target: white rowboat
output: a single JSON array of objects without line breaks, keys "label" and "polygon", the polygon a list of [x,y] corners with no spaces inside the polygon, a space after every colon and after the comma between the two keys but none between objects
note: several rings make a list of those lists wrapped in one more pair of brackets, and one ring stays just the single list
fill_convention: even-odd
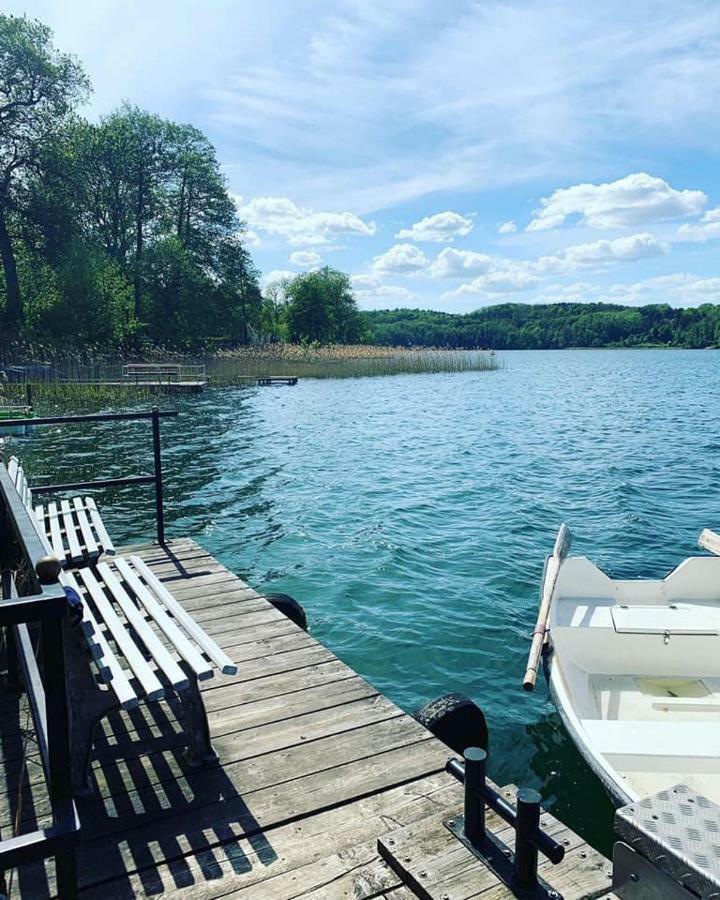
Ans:
[{"label": "white rowboat", "polygon": [[[619,806],[682,782],[720,804],[720,558],[714,556],[689,557],[662,580],[612,580],[586,557],[564,558],[554,584],[547,621],[549,646],[546,669],[551,692],[564,724],[578,748]],[[720,553],[720,537],[703,531],[701,545]]]}]

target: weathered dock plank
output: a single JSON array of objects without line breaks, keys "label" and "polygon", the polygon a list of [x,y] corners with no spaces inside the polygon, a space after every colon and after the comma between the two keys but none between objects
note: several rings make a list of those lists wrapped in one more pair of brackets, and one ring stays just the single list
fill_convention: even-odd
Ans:
[{"label": "weathered dock plank", "polygon": [[[189,771],[181,752],[181,707],[173,698],[108,717],[96,736],[93,768],[95,795],[78,801],[84,836],[79,857],[81,896],[90,900],[126,900],[167,895],[180,900],[227,898],[255,900],[333,900],[337,898],[411,900],[416,897],[378,851],[377,839],[394,830],[437,823],[453,813],[461,801],[462,789],[443,769],[450,751],[401,710],[190,539],[182,539],[162,548],[150,544],[122,550],[139,554],[240,667],[235,677],[214,677],[201,685],[220,766]],[[24,738],[27,726],[22,698],[0,697],[0,821],[3,835],[19,824],[27,826],[46,819],[49,806],[36,746]],[[39,898],[54,895],[53,864],[24,870],[15,877],[13,896]],[[21,806],[18,810],[18,777],[24,771]]]}]

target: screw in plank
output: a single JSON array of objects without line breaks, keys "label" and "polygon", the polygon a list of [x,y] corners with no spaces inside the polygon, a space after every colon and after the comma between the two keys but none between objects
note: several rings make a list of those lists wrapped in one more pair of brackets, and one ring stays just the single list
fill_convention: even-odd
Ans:
[{"label": "screw in plank", "polygon": [[427,876],[427,872],[425,870],[421,870],[419,873],[419,877],[424,878],[428,877]]},{"label": "screw in plank", "polygon": [[394,845],[395,842],[394,839],[390,838],[387,841],[388,844],[390,845]]}]

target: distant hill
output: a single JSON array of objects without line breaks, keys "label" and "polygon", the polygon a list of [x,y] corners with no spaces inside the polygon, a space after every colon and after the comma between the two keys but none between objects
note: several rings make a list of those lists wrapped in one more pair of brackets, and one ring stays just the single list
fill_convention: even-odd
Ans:
[{"label": "distant hill", "polygon": [[558,349],[572,347],[604,347],[656,345],[695,348],[720,346],[720,305],[706,304],[698,308],[678,309],[663,304],[634,307],[598,303],[538,304],[505,304],[488,307],[468,314],[453,314],[427,310],[405,309],[362,312],[370,342],[384,345],[446,346],[456,348],[530,349]]}]

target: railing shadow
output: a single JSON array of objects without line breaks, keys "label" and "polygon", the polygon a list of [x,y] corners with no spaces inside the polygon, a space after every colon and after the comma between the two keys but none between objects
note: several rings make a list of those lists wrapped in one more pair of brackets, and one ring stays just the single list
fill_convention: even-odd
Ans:
[{"label": "railing shadow", "polygon": [[103,734],[96,739],[95,794],[78,802],[85,838],[79,861],[81,887],[113,879],[113,897],[134,897],[140,890],[149,896],[170,895],[179,890],[222,879],[228,872],[243,876],[257,866],[269,866],[279,858],[233,780],[221,764],[192,770],[185,761],[181,727],[171,707],[165,703],[153,703],[124,715],[109,715]]}]

